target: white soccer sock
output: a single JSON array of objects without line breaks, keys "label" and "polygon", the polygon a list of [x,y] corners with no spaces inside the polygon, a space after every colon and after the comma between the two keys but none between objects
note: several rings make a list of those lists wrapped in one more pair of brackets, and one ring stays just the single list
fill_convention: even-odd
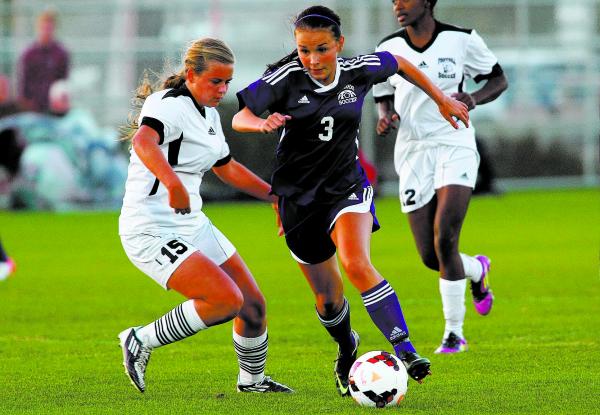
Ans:
[{"label": "white soccer sock", "polygon": [[260,382],[264,377],[264,371],[266,363],[268,344],[268,339],[267,330],[260,336],[253,338],[247,338],[239,335],[233,330],[233,341],[235,350],[238,357],[239,369],[239,374],[238,383],[244,385],[254,384]]},{"label": "white soccer sock", "polygon": [[0,281],[7,279],[10,273],[11,269],[10,264],[7,262],[0,262]]},{"label": "white soccer sock", "polygon": [[467,255],[463,253],[459,253],[462,261],[465,274],[467,278],[474,282],[478,282],[481,280],[481,276],[483,271],[483,267],[481,263],[477,258]]},{"label": "white soccer sock", "polygon": [[463,324],[466,310],[465,303],[465,297],[466,279],[452,281],[440,278],[439,281],[439,288],[442,300],[444,317],[446,321],[444,335],[444,340],[448,336],[450,332],[454,332],[458,336],[463,338]]},{"label": "white soccer sock", "polygon": [[153,348],[160,347],[191,336],[202,330],[208,328],[202,320],[195,309],[194,300],[188,300],[178,306],[155,321],[141,328],[136,330],[136,336],[147,346]]}]

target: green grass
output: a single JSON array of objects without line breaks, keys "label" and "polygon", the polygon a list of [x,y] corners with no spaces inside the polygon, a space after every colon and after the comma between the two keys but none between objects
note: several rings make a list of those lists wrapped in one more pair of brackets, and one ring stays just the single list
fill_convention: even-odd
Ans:
[{"label": "green grass", "polygon": [[[373,413],[336,396],[331,373],[336,348],[316,319],[311,293],[281,238],[276,238],[271,208],[261,204],[212,204],[205,209],[215,224],[234,242],[262,287],[268,302],[270,345],[267,372],[298,390],[293,396],[260,396],[235,393],[237,362],[231,343],[231,323],[202,332],[190,339],[155,351],[147,373],[147,393],[137,393],[123,374],[116,334],[125,327],[150,322],[182,301],[176,293],[166,292],[130,264],[123,252],[117,234],[117,213],[58,214],[0,212],[1,241],[19,265],[15,277],[0,283],[0,413],[101,413],[277,413]],[[432,360],[433,375],[422,386],[411,381],[405,402],[396,411],[413,414],[524,413],[599,413],[600,403],[600,283],[598,264],[600,217],[600,191],[588,190],[519,193],[473,200],[462,235],[461,248],[466,253],[486,253],[493,258],[492,282],[496,298],[494,310],[488,317],[479,317],[468,303],[465,332],[472,350],[457,356],[432,355],[444,330],[436,275],[419,263],[406,220],[395,199],[378,200],[378,214],[383,228],[373,236],[372,257],[374,264],[395,287],[405,311],[415,346]],[[356,291],[348,286],[353,325],[361,334],[361,350],[391,349],[369,320]]]}]

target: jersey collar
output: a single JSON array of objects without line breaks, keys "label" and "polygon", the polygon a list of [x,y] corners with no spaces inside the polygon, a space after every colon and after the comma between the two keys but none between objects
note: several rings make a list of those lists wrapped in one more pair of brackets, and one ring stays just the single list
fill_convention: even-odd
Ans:
[{"label": "jersey collar", "polygon": [[431,38],[423,47],[419,47],[413,44],[406,30],[400,33],[400,35],[405,41],[409,47],[417,52],[422,53],[426,51],[435,41],[437,37],[445,28],[443,24],[436,20],[434,20],[435,25],[433,33]]},{"label": "jersey collar", "polygon": [[171,90],[164,95],[162,99],[169,97],[185,96],[190,98],[194,105],[197,110],[199,111],[203,118],[206,118],[205,108],[197,103],[193,96],[185,84],[184,83],[181,87]]},{"label": "jersey collar", "polygon": [[320,93],[329,91],[335,88],[338,84],[340,76],[341,70],[340,64],[340,60],[339,57],[336,63],[336,71],[335,76],[333,82],[327,85],[324,85],[318,81],[313,78],[307,70],[306,71],[306,72],[308,76],[319,88],[315,89],[315,93]]}]

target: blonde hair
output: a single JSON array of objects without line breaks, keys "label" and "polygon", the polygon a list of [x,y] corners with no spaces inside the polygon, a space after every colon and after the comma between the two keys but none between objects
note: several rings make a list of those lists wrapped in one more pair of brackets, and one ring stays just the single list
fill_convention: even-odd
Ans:
[{"label": "blonde hair", "polygon": [[176,89],[181,87],[185,84],[187,70],[192,69],[197,75],[203,72],[208,68],[208,63],[214,61],[226,64],[235,64],[235,58],[231,49],[221,40],[210,38],[201,38],[190,43],[182,59],[183,65],[179,72],[167,76],[162,79],[157,76],[158,80],[155,82],[150,81],[151,72],[144,71],[143,77],[135,92],[132,102],[132,109],[129,115],[127,124],[121,127],[121,132],[122,140],[129,140],[134,136],[139,127],[138,120],[141,109],[146,98],[153,93],[159,90],[171,88]]}]

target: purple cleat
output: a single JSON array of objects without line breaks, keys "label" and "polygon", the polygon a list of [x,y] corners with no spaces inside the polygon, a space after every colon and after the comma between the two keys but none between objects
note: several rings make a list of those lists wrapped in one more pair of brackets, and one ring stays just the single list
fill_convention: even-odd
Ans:
[{"label": "purple cleat", "polygon": [[434,354],[450,354],[464,352],[468,350],[467,341],[463,338],[458,337],[454,332],[450,332],[447,338],[445,338],[440,346],[435,350]]},{"label": "purple cleat", "polygon": [[483,271],[479,282],[475,282],[471,281],[471,290],[473,297],[473,301],[476,311],[481,315],[487,315],[491,310],[494,298],[492,291],[489,287],[488,276],[491,265],[491,261],[487,256],[481,255],[477,255],[475,258],[481,263]]}]

